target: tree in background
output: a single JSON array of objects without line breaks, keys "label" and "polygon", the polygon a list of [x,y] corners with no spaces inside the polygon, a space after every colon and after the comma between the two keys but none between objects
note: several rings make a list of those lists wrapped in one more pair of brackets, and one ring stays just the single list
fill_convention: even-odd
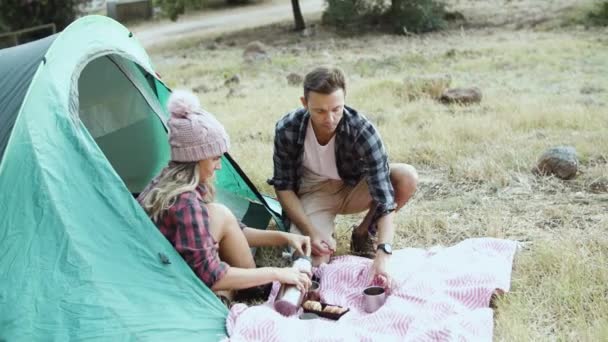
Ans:
[{"label": "tree in background", "polygon": [[79,13],[79,7],[85,0],[0,0],[0,28],[4,28],[7,32],[40,25],[54,23],[59,31],[63,29],[73,21]]},{"label": "tree in background", "polygon": [[305,29],[306,28],[303,16],[300,8],[299,1],[300,0],[291,0],[292,7],[294,18],[295,30],[297,31],[301,31]]}]

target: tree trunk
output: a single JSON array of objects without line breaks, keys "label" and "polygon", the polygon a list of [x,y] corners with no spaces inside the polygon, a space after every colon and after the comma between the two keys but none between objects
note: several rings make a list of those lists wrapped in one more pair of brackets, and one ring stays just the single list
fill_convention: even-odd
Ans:
[{"label": "tree trunk", "polygon": [[295,28],[296,31],[301,31],[305,29],[306,28],[303,16],[300,8],[299,1],[300,0],[291,0],[292,7],[294,16]]}]

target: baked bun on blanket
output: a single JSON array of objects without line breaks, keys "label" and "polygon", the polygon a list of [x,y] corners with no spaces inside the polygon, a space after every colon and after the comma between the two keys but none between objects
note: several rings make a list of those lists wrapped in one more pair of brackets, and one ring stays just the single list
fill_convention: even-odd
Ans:
[{"label": "baked bun on blanket", "polygon": [[310,301],[306,301],[303,305],[304,308],[308,310],[318,311],[322,311],[322,306],[320,302],[316,301],[312,301],[308,300]]}]

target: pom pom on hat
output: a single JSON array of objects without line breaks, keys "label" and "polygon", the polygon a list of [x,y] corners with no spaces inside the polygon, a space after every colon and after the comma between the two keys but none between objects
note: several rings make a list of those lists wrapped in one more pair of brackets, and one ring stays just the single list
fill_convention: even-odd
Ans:
[{"label": "pom pom on hat", "polygon": [[186,90],[174,90],[170,96],[167,105],[167,107],[171,115],[178,117],[187,117],[191,113],[198,110],[200,107],[200,103],[196,95]]},{"label": "pom pom on hat", "polygon": [[167,102],[167,108],[171,114],[167,123],[169,130],[169,143],[171,147],[171,160],[178,162],[194,162],[220,156],[227,152],[229,148],[229,138],[224,128],[218,120],[212,115],[200,107],[200,103],[198,99],[192,92],[185,90],[177,90],[172,93]]}]

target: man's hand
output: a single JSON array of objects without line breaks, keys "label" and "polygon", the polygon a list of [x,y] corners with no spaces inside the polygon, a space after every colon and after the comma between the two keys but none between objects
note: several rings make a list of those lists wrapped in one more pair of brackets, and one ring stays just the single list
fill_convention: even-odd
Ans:
[{"label": "man's hand", "polygon": [[386,254],[382,251],[378,251],[374,260],[372,267],[370,271],[370,278],[368,282],[372,285],[380,286],[384,288],[389,292],[392,284],[391,278],[387,270],[387,265],[390,259],[390,255]]},{"label": "man's hand", "polygon": [[336,249],[336,243],[334,239],[330,237],[326,237],[321,234],[311,235],[311,243],[312,251],[313,255],[319,256],[326,255],[330,255],[334,253]]},{"label": "man's hand", "polygon": [[285,233],[285,243],[290,246],[294,248],[297,254],[301,255],[310,256],[311,254],[311,241],[310,237],[297,234],[289,233]]}]

